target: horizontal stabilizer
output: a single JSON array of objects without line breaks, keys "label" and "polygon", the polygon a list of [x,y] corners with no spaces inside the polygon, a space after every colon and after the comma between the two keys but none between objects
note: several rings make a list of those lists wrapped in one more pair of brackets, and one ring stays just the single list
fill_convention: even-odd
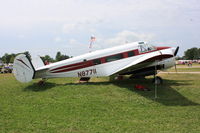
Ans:
[{"label": "horizontal stabilizer", "polygon": [[16,79],[21,82],[26,83],[24,82],[29,82],[34,78],[35,70],[31,62],[27,56],[23,54],[21,54],[16,57],[15,58],[13,66],[13,72]]}]

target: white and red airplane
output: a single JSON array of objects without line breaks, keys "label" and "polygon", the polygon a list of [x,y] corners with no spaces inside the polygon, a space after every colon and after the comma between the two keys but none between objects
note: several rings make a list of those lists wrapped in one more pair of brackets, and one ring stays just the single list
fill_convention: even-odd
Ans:
[{"label": "white and red airplane", "polygon": [[[22,54],[19,55],[15,58],[14,63],[13,71],[16,79],[21,82],[28,82],[34,79],[40,78],[44,79],[64,77],[77,77],[89,79],[91,77],[113,76],[113,75],[117,76],[122,75],[132,75],[136,77],[143,77],[151,75],[156,75],[158,70],[166,69],[175,66],[175,57],[180,47],[175,48],[169,47],[156,47],[149,44],[145,42],[134,42],[114,47],[96,51],[88,53],[61,61],[47,65],[44,65],[43,61],[39,58],[38,60],[30,60],[26,55]],[[158,78],[157,78],[159,80],[163,80]]]}]

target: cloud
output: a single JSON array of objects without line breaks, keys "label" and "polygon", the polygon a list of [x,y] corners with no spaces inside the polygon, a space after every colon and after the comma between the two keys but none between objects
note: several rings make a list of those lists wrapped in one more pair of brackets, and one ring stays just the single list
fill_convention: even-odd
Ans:
[{"label": "cloud", "polygon": [[69,42],[70,45],[73,45],[80,44],[77,40],[73,39],[70,39]]},{"label": "cloud", "polygon": [[24,39],[25,37],[25,35],[21,34],[17,36],[19,39]]},{"label": "cloud", "polygon": [[[177,1],[171,0],[125,0],[123,1],[107,0],[100,1],[96,0],[89,0],[86,2],[82,0],[56,0],[58,1],[52,0],[39,0],[29,1],[19,0],[17,1],[5,1],[1,2],[0,9],[0,17],[2,21],[0,21],[2,28],[4,25],[11,26],[19,26],[19,24],[21,29],[26,25],[35,25],[49,23],[53,22],[54,23],[58,22],[63,23],[70,23],[79,22],[83,20],[88,20],[88,22],[99,20],[109,21],[118,20],[120,24],[124,20],[140,20],[139,24],[144,20],[150,20],[155,22],[151,24],[163,24],[159,21],[169,20],[168,19],[172,20],[177,18],[181,16],[187,16],[189,12],[193,11],[195,10],[195,14],[194,12],[191,13],[197,15],[199,14],[199,2],[195,0],[175,0]],[[67,25],[65,30],[72,26]],[[177,21],[171,21],[175,23]],[[133,22],[136,23],[136,21]]]},{"label": "cloud", "polygon": [[[2,1],[0,5],[0,42],[7,45],[2,46],[1,49],[3,49],[0,54],[10,51],[5,48],[9,47],[13,48],[20,45],[26,46],[33,50],[36,47],[47,47],[51,44],[62,43],[56,47],[62,49],[62,45],[75,46],[88,43],[88,39],[93,33],[97,39],[93,47],[106,47],[125,43],[126,41],[130,42],[139,40],[144,41],[149,41],[154,40],[154,42],[161,42],[165,43],[170,40],[173,40],[181,43],[185,49],[192,46],[187,44],[196,44],[199,40],[200,30],[196,30],[200,28],[200,16],[199,18],[200,11],[199,4],[200,6],[200,1],[194,0],[141,0],[125,0],[121,1],[111,0],[90,0],[86,1],[80,0],[36,0],[32,1],[19,0],[15,1]],[[21,33],[23,33],[26,37],[20,36],[16,39],[16,35]],[[66,41],[70,38],[75,38],[76,40]],[[84,46],[82,50],[88,51]],[[23,52],[25,47],[20,47]],[[67,45],[67,43],[72,44],[74,45]],[[25,40],[27,41],[22,41],[21,39]],[[78,54],[74,52],[73,54]]]},{"label": "cloud", "polygon": [[63,27],[62,31],[65,33],[69,33],[77,28],[77,24],[64,24]]},{"label": "cloud", "polygon": [[125,31],[120,32],[115,35],[115,37],[105,40],[105,43],[108,45],[119,45],[123,44],[127,42],[143,41],[151,41],[155,36],[154,34],[148,33],[138,33],[130,31],[125,30]]},{"label": "cloud", "polygon": [[70,20],[73,22],[68,21],[67,24],[65,21],[65,25],[64,23],[62,27],[62,32],[65,33],[77,32],[86,31],[94,33],[96,32],[96,29],[93,27],[95,27],[99,24],[105,22],[102,19],[97,17],[93,18],[87,17],[83,17],[85,18],[78,18],[78,20]]},{"label": "cloud", "polygon": [[57,37],[54,38],[54,41],[57,43],[62,42],[62,38],[57,36]]}]

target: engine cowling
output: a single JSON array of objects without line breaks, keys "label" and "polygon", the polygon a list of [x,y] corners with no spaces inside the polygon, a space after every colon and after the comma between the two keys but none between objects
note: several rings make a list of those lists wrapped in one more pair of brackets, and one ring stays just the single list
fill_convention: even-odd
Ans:
[{"label": "engine cowling", "polygon": [[169,58],[162,61],[161,64],[164,64],[164,67],[162,68],[166,69],[170,68],[174,66],[175,66],[175,57],[171,57],[173,58]]}]

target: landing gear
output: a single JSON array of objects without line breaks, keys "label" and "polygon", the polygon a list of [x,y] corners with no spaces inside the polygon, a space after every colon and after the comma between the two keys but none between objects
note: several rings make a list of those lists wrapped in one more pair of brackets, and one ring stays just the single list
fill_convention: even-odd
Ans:
[{"label": "landing gear", "polygon": [[113,75],[109,77],[109,81],[112,82],[118,80],[123,80],[124,78],[124,76],[122,75]]},{"label": "landing gear", "polygon": [[40,86],[44,85],[46,81],[46,79],[43,79],[37,82],[39,83],[36,83]]},{"label": "landing gear", "polygon": [[153,82],[153,83],[158,85],[163,83],[163,82],[162,78],[158,76],[154,76],[154,78],[152,82]]},{"label": "landing gear", "polygon": [[90,78],[91,77],[82,77],[81,79],[80,77],[79,83],[85,83],[89,82]]}]

